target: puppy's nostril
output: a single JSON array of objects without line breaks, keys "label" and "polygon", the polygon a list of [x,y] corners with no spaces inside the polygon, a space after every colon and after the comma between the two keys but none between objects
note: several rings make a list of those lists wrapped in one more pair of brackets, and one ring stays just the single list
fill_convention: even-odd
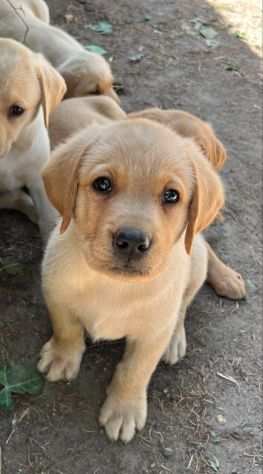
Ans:
[{"label": "puppy's nostril", "polygon": [[137,247],[139,251],[143,253],[144,252],[145,252],[150,248],[151,242],[149,238],[147,237],[146,237],[144,242],[138,245],[138,247]]},{"label": "puppy's nostril", "polygon": [[126,241],[120,239],[116,239],[116,244],[118,248],[123,249],[127,249],[129,247],[129,243]]}]

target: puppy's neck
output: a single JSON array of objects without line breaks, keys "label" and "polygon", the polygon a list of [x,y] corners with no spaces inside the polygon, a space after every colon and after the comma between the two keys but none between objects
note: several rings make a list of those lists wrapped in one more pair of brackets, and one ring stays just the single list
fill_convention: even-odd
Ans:
[{"label": "puppy's neck", "polygon": [[44,120],[43,111],[42,106],[40,106],[37,113],[32,121],[24,127],[15,143],[14,142],[12,148],[20,152],[28,150],[32,145],[35,140],[37,140],[45,127]]}]

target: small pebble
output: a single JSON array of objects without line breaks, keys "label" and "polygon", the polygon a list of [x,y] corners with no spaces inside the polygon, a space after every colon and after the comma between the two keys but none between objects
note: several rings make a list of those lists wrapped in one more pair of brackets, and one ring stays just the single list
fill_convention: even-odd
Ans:
[{"label": "small pebble", "polygon": [[170,458],[174,453],[174,450],[170,447],[166,447],[162,446],[162,453],[166,458]]},{"label": "small pebble", "polygon": [[221,424],[225,424],[226,422],[226,420],[224,416],[220,414],[216,417],[218,423]]}]

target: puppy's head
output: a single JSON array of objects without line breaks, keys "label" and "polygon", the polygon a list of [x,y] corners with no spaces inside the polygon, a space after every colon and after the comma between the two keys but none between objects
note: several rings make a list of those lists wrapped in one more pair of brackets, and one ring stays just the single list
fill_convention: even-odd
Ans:
[{"label": "puppy's head", "polygon": [[113,78],[110,66],[104,58],[99,54],[83,51],[73,56],[62,64],[58,69],[65,80],[67,85],[67,91],[66,98],[74,97],[78,97],[96,94],[97,95],[107,95],[119,103],[119,99],[113,88]]},{"label": "puppy's head", "polygon": [[46,190],[50,200],[62,216],[61,232],[65,232],[72,218],[80,239],[80,244],[90,266],[100,272],[118,276],[151,278],[162,270],[174,245],[180,241],[189,254],[194,236],[208,226],[216,216],[224,201],[222,185],[218,176],[192,140],[182,138],[163,126],[147,120],[138,119],[118,122],[101,127],[95,126],[83,131],[56,149],[43,173]]},{"label": "puppy's head", "polygon": [[41,104],[43,107],[45,122],[47,127],[49,114],[58,104],[64,95],[66,88],[64,80],[46,60],[40,55],[34,53],[22,45],[12,40],[6,39],[0,39],[0,49],[1,53],[0,60],[0,157],[6,155],[18,138],[23,129],[34,119]]}]

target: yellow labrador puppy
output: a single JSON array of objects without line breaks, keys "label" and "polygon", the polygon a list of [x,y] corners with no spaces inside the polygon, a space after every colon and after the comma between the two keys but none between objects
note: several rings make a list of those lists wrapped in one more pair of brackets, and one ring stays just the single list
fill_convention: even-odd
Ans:
[{"label": "yellow labrador puppy", "polygon": [[85,346],[84,338],[86,330],[93,340],[126,338],[126,350],[107,391],[107,397],[100,414],[100,421],[111,439],[127,442],[145,425],[147,413],[147,388],[152,374],[161,358],[172,364],[185,355],[186,347],[184,320],[187,307],[206,279],[209,254],[207,246],[200,233],[214,220],[224,203],[224,193],[220,178],[193,140],[184,138],[162,125],[143,119],[128,119],[103,126],[94,126],[84,130],[56,149],[43,174],[44,181],[49,198],[61,215],[61,220],[52,234],[46,250],[42,270],[44,296],[50,313],[54,334],[42,350],[39,371],[47,373],[48,380],[55,381],[62,379],[70,380],[77,376]]},{"label": "yellow labrador puppy", "polygon": [[[129,118],[148,118],[163,124],[184,137],[193,138],[209,161],[212,163],[215,169],[220,170],[223,166],[227,158],[227,153],[222,143],[217,137],[213,129],[208,123],[193,115],[187,112],[179,110],[163,110],[155,108],[127,114],[110,98],[103,96],[97,96],[95,97],[85,97],[68,99],[62,102],[51,115],[50,120],[49,132],[52,149],[77,132],[87,127],[95,124],[100,125],[104,125],[117,120],[121,120]],[[233,270],[222,262],[215,254],[212,249],[208,246],[209,256],[209,260],[207,280],[219,295],[234,299],[239,299],[244,297],[246,293],[245,283],[240,274]]]},{"label": "yellow labrador puppy", "polygon": [[[41,170],[48,160],[50,151],[49,137],[47,131],[49,116],[61,100],[66,90],[65,82],[55,69],[40,55],[32,52],[21,44],[9,39],[0,39],[0,176],[0,208],[15,209],[23,212],[32,220],[38,222],[43,239],[47,238],[49,231],[54,227],[56,214],[47,197],[41,176]],[[21,190],[27,186],[30,195]]]},{"label": "yellow labrador puppy", "polygon": [[[111,96],[114,100],[119,101],[118,97],[112,87],[113,81],[111,69],[106,60],[98,54],[89,52],[77,41],[67,33],[56,27],[48,24],[43,16],[39,14],[44,4],[47,10],[48,8],[42,0],[26,0],[28,1],[13,0],[19,12],[20,4],[25,11],[23,15],[24,23],[5,0],[0,1],[0,37],[12,38],[16,40],[24,43],[35,52],[42,53],[61,74],[65,80],[67,85],[67,97],[83,96],[91,94],[105,94]],[[28,30],[24,27],[26,22]]]}]

